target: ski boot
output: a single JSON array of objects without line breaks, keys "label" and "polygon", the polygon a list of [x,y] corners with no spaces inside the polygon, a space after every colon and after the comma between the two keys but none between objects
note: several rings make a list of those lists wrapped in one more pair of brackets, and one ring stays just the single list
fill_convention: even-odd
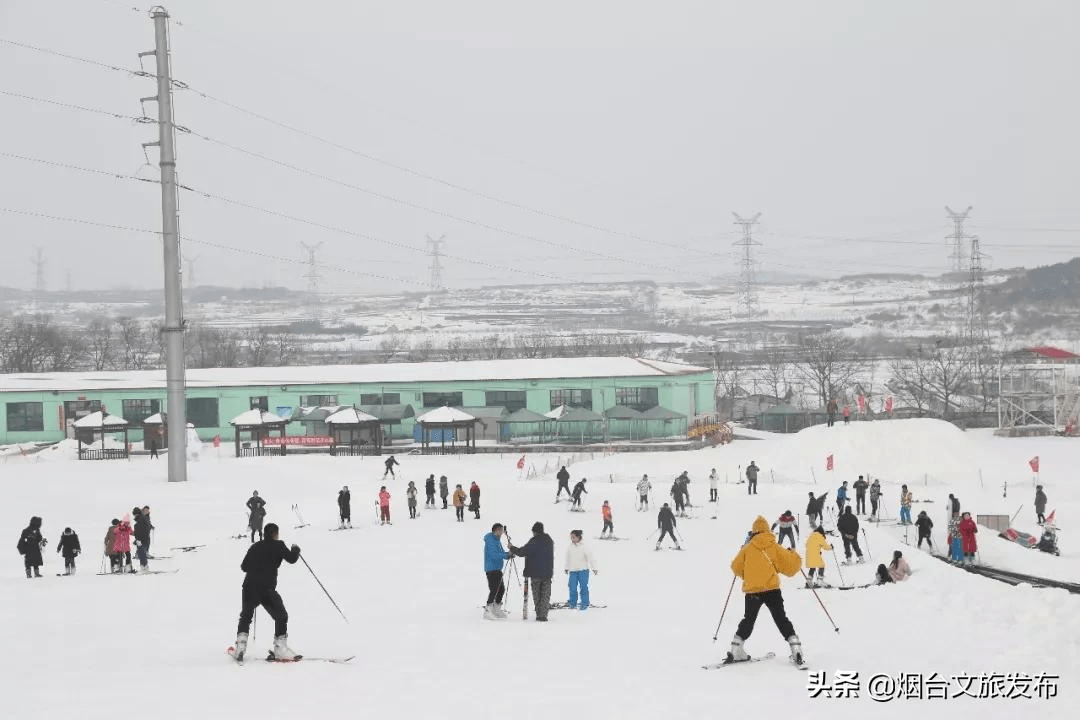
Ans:
[{"label": "ski boot", "polygon": [[749,661],[750,657],[745,651],[742,638],[735,634],[732,640],[730,648],[724,660],[724,664]]},{"label": "ski boot", "polygon": [[865,564],[865,560],[863,556],[859,556],[857,559],[856,564]]},{"label": "ski boot", "polygon": [[483,619],[490,620],[496,619],[495,613],[494,609],[495,607],[494,603],[487,603],[484,609]]},{"label": "ski boot", "polygon": [[791,651],[790,658],[792,663],[798,666],[804,665],[804,660],[801,643],[797,635],[793,635],[786,639],[788,640]]},{"label": "ski boot", "polygon": [[248,633],[238,633],[235,643],[233,657],[238,662],[243,662],[246,651],[248,638]]},{"label": "ski boot", "polygon": [[493,607],[492,613],[495,619],[499,619],[500,620],[508,618],[508,614],[503,608],[503,603],[495,603]]},{"label": "ski boot", "polygon": [[[660,549],[661,551],[661,543],[658,541],[655,546],[655,550],[659,551]],[[28,578],[29,576],[29,569],[28,572]]]},{"label": "ski boot", "polygon": [[272,659],[279,660],[291,661],[301,659],[300,655],[287,646],[287,635],[282,635],[274,638],[274,645],[271,653]]}]

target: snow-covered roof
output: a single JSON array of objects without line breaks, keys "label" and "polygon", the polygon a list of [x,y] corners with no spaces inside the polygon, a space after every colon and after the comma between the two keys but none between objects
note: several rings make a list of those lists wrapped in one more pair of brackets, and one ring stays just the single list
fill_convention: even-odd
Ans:
[{"label": "snow-covered roof", "polygon": [[557,420],[570,411],[569,407],[563,404],[544,414],[549,419]]},{"label": "snow-covered roof", "polygon": [[[563,379],[617,377],[667,377],[711,372],[707,367],[629,357],[583,357],[579,358],[526,359],[349,365],[189,369],[186,374],[188,387],[257,386],[290,386],[369,383],[378,384],[428,382]],[[120,389],[166,389],[165,370],[143,370],[139,371],[99,371],[42,373],[0,374],[0,392],[27,391],[74,391]]]},{"label": "snow-covered roof", "polygon": [[326,417],[325,423],[329,425],[338,424],[357,424],[369,422],[378,422],[378,418],[351,407],[348,407]]},{"label": "snow-covered roof", "polygon": [[444,424],[468,422],[473,422],[477,420],[474,416],[459,409],[450,407],[443,407],[432,410],[417,417],[416,422],[422,424]]},{"label": "snow-covered roof", "polygon": [[262,411],[258,409],[253,409],[240,414],[230,420],[230,424],[236,426],[253,426],[282,423],[287,423],[288,420],[268,411]]},{"label": "snow-covered roof", "polygon": [[128,422],[120,416],[107,415],[100,411],[87,415],[73,423],[76,428],[97,428],[120,427],[127,426]]},{"label": "snow-covered roof", "polygon": [[159,412],[146,418],[142,421],[144,425],[163,425],[167,424],[167,412]]}]

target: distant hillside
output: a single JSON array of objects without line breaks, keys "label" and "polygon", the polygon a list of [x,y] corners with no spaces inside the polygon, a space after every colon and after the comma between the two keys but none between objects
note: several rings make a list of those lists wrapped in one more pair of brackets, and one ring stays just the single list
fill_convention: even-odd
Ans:
[{"label": "distant hillside", "polygon": [[991,310],[1007,311],[1019,307],[1036,306],[1046,310],[1062,311],[1080,309],[1080,256],[1067,262],[1032,269],[995,286],[986,292],[986,301]]}]

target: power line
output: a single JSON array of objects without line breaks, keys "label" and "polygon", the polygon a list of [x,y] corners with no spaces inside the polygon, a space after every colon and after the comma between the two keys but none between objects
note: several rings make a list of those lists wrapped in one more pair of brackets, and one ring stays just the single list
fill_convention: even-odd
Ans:
[{"label": "power line", "polygon": [[71,164],[18,154],[0,151],[0,157],[34,163],[52,167],[119,179],[126,179],[153,184],[161,184],[159,179],[145,178],[132,174],[89,168]]},{"label": "power line", "polygon": [[48,55],[108,70],[115,71],[135,77],[152,77],[157,78],[155,74],[142,70],[135,70],[88,58],[4,38],[0,38],[0,43],[19,48],[29,50]]},{"label": "power line", "polygon": [[107,116],[122,120],[127,120],[138,123],[156,123],[157,121],[144,117],[137,117],[98,108],[94,108],[72,103],[58,101],[6,90],[0,90],[0,95],[54,106],[66,109],[74,110]]}]

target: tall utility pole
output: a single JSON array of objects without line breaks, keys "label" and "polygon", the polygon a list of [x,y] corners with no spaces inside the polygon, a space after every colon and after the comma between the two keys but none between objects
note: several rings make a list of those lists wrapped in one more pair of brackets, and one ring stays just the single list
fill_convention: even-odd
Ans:
[{"label": "tall utility pole", "polygon": [[965,258],[964,251],[965,242],[972,239],[965,233],[964,224],[973,207],[970,206],[962,212],[957,212],[946,206],[947,216],[952,220],[954,227],[954,232],[945,238],[952,241],[952,251],[950,255],[952,272],[961,273],[965,270]]},{"label": "tall utility pole", "polygon": [[177,202],[174,117],[173,113],[168,24],[169,16],[164,7],[156,6],[150,11],[155,31],[155,50],[139,53],[139,57],[154,56],[156,63],[157,95],[141,100],[158,102],[159,138],[157,142],[143,143],[143,147],[158,146],[162,196],[162,229],[164,256],[165,321],[161,331],[165,336],[168,430],[168,481],[173,482],[187,481],[186,454],[186,390],[183,334],[185,329],[183,316],[178,207]]},{"label": "tall utility pole", "polygon": [[444,290],[442,278],[441,257],[441,246],[445,239],[445,235],[441,235],[438,239],[434,239],[429,235],[426,236],[431,260],[430,270],[429,289],[433,292],[438,292]]},{"label": "tall utility pole", "polygon": [[323,242],[311,245],[300,241],[301,246],[305,249],[308,255],[308,271],[303,277],[308,280],[307,288],[310,320],[317,326],[321,324],[320,289],[321,274],[318,269],[316,257],[317,250],[322,246]]},{"label": "tall utility pole", "polygon": [[45,258],[43,247],[36,247],[33,261],[35,266],[35,289],[34,287],[35,296],[39,299],[43,296],[46,290],[46,270],[47,262]]},{"label": "tall utility pole", "polygon": [[753,239],[753,226],[757,224],[761,214],[760,212],[747,220],[734,212],[735,224],[741,227],[742,235],[740,239],[733,244],[740,250],[740,258],[742,265],[740,276],[740,288],[739,303],[742,309],[745,320],[745,342],[748,350],[752,349],[754,340],[754,321],[757,305],[755,262],[753,258],[753,248],[762,244]]},{"label": "tall utility pole", "polygon": [[968,342],[972,347],[982,349],[989,347],[990,342],[988,324],[984,299],[984,272],[983,261],[986,256],[981,252],[979,237],[972,235],[970,240],[969,277],[967,317],[967,324],[966,333]]}]

